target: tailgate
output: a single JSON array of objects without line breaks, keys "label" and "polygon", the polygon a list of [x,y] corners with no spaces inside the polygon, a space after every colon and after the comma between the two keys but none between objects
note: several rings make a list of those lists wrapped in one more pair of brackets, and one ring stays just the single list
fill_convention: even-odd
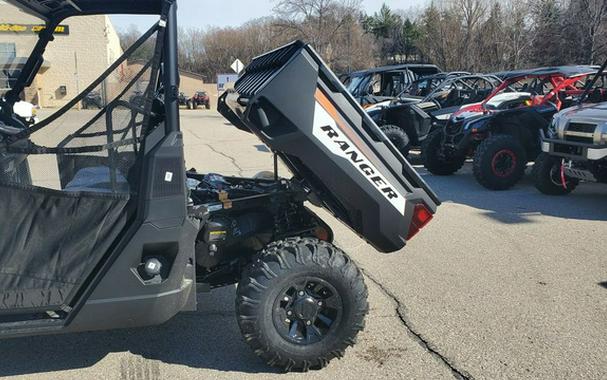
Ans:
[{"label": "tailgate", "polygon": [[237,127],[254,133],[271,149],[278,154],[294,175],[294,180],[308,190],[311,201],[324,207],[380,251],[393,252],[403,247],[417,224],[417,211],[421,207],[431,214],[435,213],[440,202],[434,193],[379,129],[310,46],[298,41],[254,59],[236,83],[234,91],[225,94],[220,98],[219,111]]}]

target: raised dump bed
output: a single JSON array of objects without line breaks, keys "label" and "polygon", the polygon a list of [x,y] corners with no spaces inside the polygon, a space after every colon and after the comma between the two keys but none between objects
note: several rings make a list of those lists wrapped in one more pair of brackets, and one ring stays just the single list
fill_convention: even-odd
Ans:
[{"label": "raised dump bed", "polygon": [[435,194],[368,116],[319,56],[310,46],[298,41],[254,59],[237,82],[233,91],[226,93],[220,98],[219,111],[238,128],[255,134],[280,157],[293,173],[295,181],[308,190],[312,202],[325,208],[380,251],[391,252],[401,249],[411,237],[432,218],[440,202]]}]

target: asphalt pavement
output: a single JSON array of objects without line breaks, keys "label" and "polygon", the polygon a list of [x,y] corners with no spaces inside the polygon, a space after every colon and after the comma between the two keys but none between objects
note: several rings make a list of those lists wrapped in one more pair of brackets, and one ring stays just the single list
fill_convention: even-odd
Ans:
[{"label": "asphalt pavement", "polygon": [[[199,312],[181,314],[162,326],[140,329],[18,339],[0,342],[0,376],[33,379],[286,379],[451,379],[607,379],[607,252],[604,245],[607,232],[607,185],[583,184],[568,198],[545,197],[534,189],[529,176],[511,191],[489,192],[475,182],[468,163],[459,174],[449,177],[436,177],[415,166],[444,201],[434,220],[402,251],[391,255],[380,254],[323,211],[319,212],[334,229],[337,242],[363,269],[370,292],[370,310],[365,331],[360,335],[358,344],[324,370],[302,374],[283,374],[261,363],[241,339],[234,315],[234,286],[199,296]],[[245,176],[272,169],[272,154],[253,136],[232,127],[214,111],[182,111],[182,128],[185,134],[187,165],[200,171]],[[289,174],[281,167],[282,176]]]}]

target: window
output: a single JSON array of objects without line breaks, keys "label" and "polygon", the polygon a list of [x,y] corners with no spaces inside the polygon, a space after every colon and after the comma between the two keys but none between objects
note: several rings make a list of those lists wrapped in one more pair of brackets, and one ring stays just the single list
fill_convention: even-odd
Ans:
[{"label": "window", "polygon": [[6,63],[16,58],[16,44],[14,43],[0,43],[0,63]]},{"label": "window", "polygon": [[16,81],[20,74],[20,70],[10,70],[0,69],[0,95],[2,95],[8,91],[8,90],[12,89]]},{"label": "window", "polygon": [[10,89],[16,73],[8,70],[8,66],[16,57],[16,43],[0,43],[0,93],[5,92]]}]

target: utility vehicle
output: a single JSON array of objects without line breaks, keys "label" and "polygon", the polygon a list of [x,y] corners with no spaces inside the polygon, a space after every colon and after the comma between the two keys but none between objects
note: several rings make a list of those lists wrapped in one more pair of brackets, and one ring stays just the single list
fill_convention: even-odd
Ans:
[{"label": "utility vehicle", "polygon": [[533,172],[533,176],[536,188],[544,194],[553,195],[565,195],[574,191],[580,181],[607,183],[607,102],[582,105],[582,101],[586,96],[597,99],[602,99],[603,89],[594,85],[604,80],[603,74],[607,64],[607,60],[592,82],[588,84],[587,91],[580,100],[580,104],[567,109],[555,115],[551,124],[545,134],[542,130],[542,152],[535,161]]},{"label": "utility vehicle", "polygon": [[459,74],[446,75],[444,80],[425,96],[421,97],[402,92],[396,99],[381,102],[367,108],[367,112],[406,158],[412,147],[419,147],[422,143],[433,130],[443,127],[451,115],[459,110],[464,106],[482,101],[500,85],[501,81],[496,77],[481,75],[463,75]]},{"label": "utility vehicle", "polygon": [[583,93],[584,82],[588,76],[597,72],[597,68],[588,66],[564,66],[515,71],[502,75],[505,81],[482,102],[465,107],[453,114],[445,126],[429,135],[422,145],[422,157],[425,167],[432,173],[438,175],[451,175],[461,168],[468,157],[473,157],[474,176],[481,185],[492,190],[505,190],[515,185],[523,176],[528,162],[533,161],[541,151],[540,132],[548,127],[553,115],[561,109],[574,103],[576,97]]},{"label": "utility vehicle", "polygon": [[198,106],[204,106],[207,110],[211,108],[210,98],[207,92],[203,91],[199,91],[194,94],[194,95],[191,100],[194,109],[198,108]]},{"label": "utility vehicle", "polygon": [[403,64],[401,65],[395,65],[379,67],[355,72],[350,74],[348,78],[348,90],[359,102],[363,106],[396,97],[399,94],[410,84],[419,78],[442,72],[437,66],[429,64]]},{"label": "utility vehicle", "polygon": [[[240,178],[186,171],[178,107],[177,4],[171,0],[38,0],[7,0],[25,12],[23,17],[37,17],[47,23],[12,89],[0,101],[0,313],[0,337],[10,337],[144,326],[161,324],[181,312],[197,309],[196,291],[237,284],[236,315],[245,340],[267,363],[289,370],[320,369],[354,343],[368,310],[366,285],[354,261],[334,244],[332,229],[309,208],[309,204],[321,205],[382,253],[398,251],[433,218],[440,201],[309,46],[298,41],[252,60],[231,92],[222,96],[219,109],[238,128],[254,133],[292,170],[293,178]],[[55,26],[66,19],[92,14],[158,14],[161,19],[98,78],[57,113],[29,127],[11,112],[20,92],[31,85],[47,49],[62,42],[59,37],[52,43]],[[85,121],[71,110],[89,93],[117,76],[113,75],[133,53],[139,58],[149,52],[141,71],[126,79],[100,111]],[[146,84],[141,103],[128,101],[140,84]],[[155,48],[139,50],[153,40]],[[49,176],[56,171],[56,184]]]},{"label": "utility vehicle", "polygon": [[96,91],[93,91],[83,98],[82,103],[82,108],[85,109],[94,109],[92,108],[101,109],[103,106],[103,101],[102,97],[100,93]]},{"label": "utility vehicle", "polygon": [[414,81],[410,85],[406,86],[404,90],[399,96],[403,96],[403,95],[424,97],[428,95],[447,79],[454,77],[469,75],[472,75],[472,73],[466,72],[461,72],[458,71],[454,72],[445,72],[427,76],[422,77]]}]

